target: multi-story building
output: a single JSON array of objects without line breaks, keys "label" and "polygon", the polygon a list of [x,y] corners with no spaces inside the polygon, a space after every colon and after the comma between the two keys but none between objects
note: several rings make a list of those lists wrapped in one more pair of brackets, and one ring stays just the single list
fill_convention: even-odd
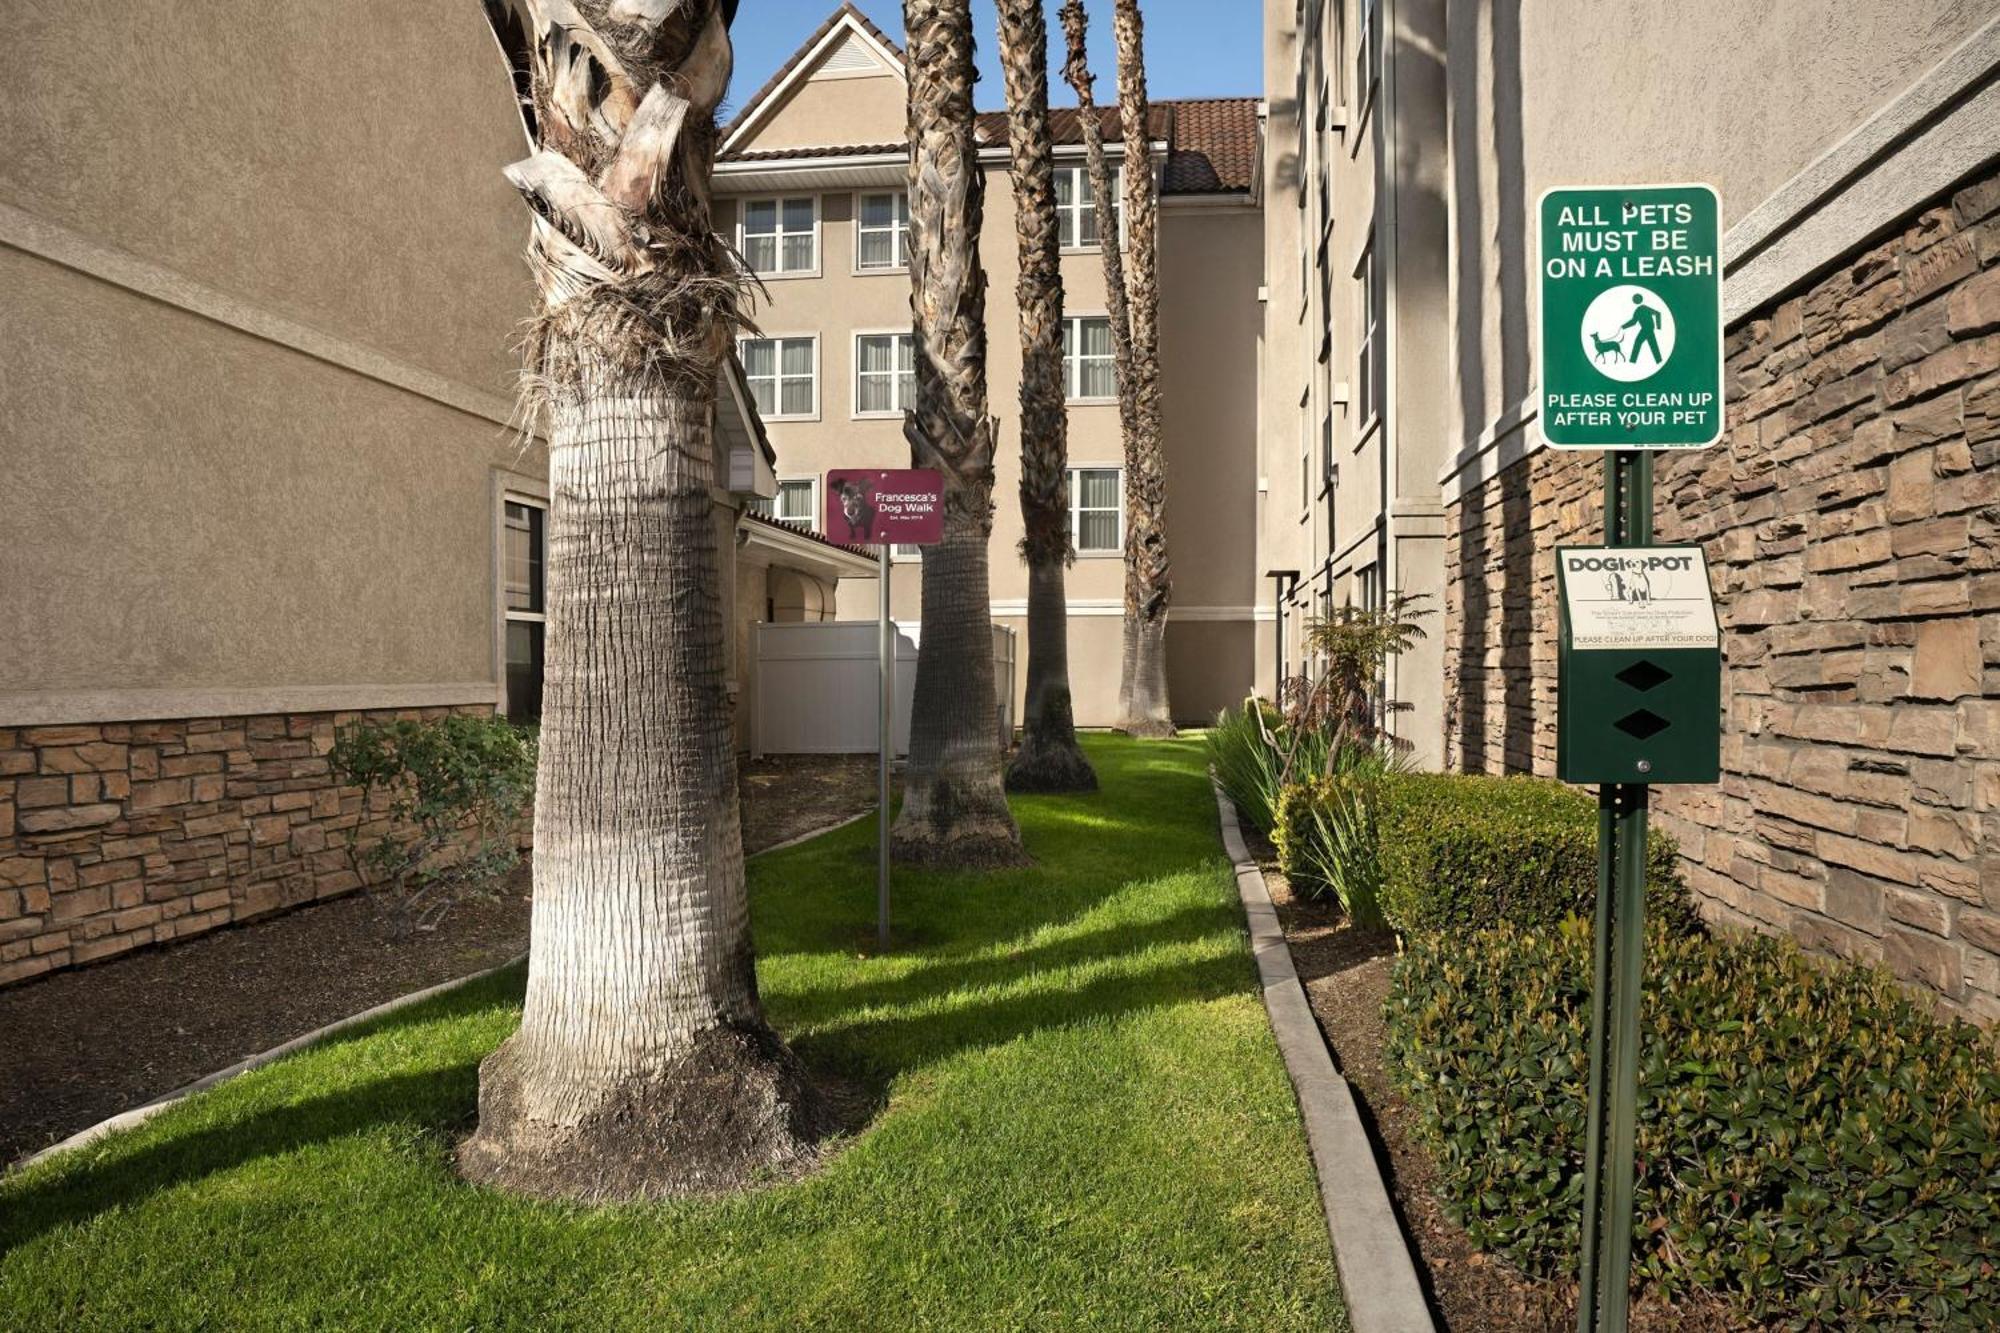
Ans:
[{"label": "multi-story building", "polygon": [[[1262,173],[1266,246],[1261,468],[1268,483],[1259,505],[1259,565],[1279,628],[1273,640],[1279,658],[1260,678],[1266,689],[1304,668],[1300,637],[1308,623],[1346,606],[1379,610],[1393,593],[1406,594],[1434,626],[1442,595],[1443,527],[1437,474],[1445,451],[1445,281],[1444,112],[1441,65],[1420,53],[1441,48],[1445,5],[1434,0],[1385,0],[1273,0],[1265,24],[1268,147]],[[1402,706],[1389,720],[1417,762],[1434,767],[1443,759],[1442,640],[1434,631],[1390,666],[1389,692]]]},{"label": "multi-story building", "polygon": [[[1725,632],[1725,774],[1717,788],[1664,789],[1655,805],[1711,918],[1789,934],[1816,950],[1879,961],[1963,1014],[2000,1018],[2000,585],[1991,555],[2000,535],[2000,20],[1983,0],[1801,0],[1778,7],[1685,4],[1605,7],[1582,0],[1266,0],[1268,302],[1264,372],[1262,568],[1298,572],[1263,594],[1289,617],[1351,595],[1358,604],[1397,590],[1434,596],[1428,658],[1405,657],[1391,682],[1420,753],[1455,768],[1554,771],[1554,545],[1601,540],[1599,456],[1546,449],[1535,420],[1533,202],[1548,186],[1701,181],[1717,187],[1723,204],[1728,421],[1722,444],[1658,460],[1655,525],[1660,540],[1703,543],[1715,570]],[[1388,533],[1365,577],[1370,521]],[[1366,443],[1379,401],[1381,445]]]},{"label": "multi-story building", "polygon": [[[740,352],[781,460],[777,516],[817,524],[825,471],[842,466],[908,466],[901,419],[914,385],[906,246],[906,81],[900,48],[849,4],[841,6],[743,107],[725,131],[717,171],[718,219],[763,287],[755,336],[744,338]],[[1255,98],[1155,102],[1146,160],[1161,184],[1160,287],[1170,546],[1178,551],[1168,643],[1171,699],[1178,717],[1202,721],[1249,690],[1254,672],[1258,289],[1262,231],[1252,186],[1259,141]],[[1077,559],[1068,576],[1070,665],[1078,723],[1104,726],[1116,720],[1123,579],[1122,456],[1099,244],[1120,234],[1116,204],[1101,209],[1089,186],[1076,111],[1053,113],[1062,244],[1072,523]],[[1025,630],[1026,571],[1020,556],[1016,244],[1003,112],[980,117],[987,194],[980,252],[988,277],[990,409],[1000,421],[991,589],[994,620]],[[910,567],[891,585],[898,620],[919,618],[921,552],[908,549],[896,557]],[[878,595],[872,578],[840,583],[842,618],[873,618]],[[1123,170],[1127,157],[1114,109],[1104,109],[1107,150]]]}]

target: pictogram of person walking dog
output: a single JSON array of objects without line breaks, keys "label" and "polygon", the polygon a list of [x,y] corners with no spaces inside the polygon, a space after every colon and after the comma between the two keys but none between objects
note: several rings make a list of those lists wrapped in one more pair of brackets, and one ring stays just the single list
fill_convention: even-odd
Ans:
[{"label": "pictogram of person walking dog", "polygon": [[[1634,309],[1630,318],[1608,337],[1593,331],[1588,332],[1593,348],[1593,358],[1599,365],[1620,361],[1635,366],[1641,364],[1641,356],[1649,351],[1656,367],[1664,361],[1656,338],[1663,318],[1660,308],[1647,302],[1643,294],[1635,293],[1632,298]],[[1636,330],[1630,348],[1624,344],[1627,330]]]}]

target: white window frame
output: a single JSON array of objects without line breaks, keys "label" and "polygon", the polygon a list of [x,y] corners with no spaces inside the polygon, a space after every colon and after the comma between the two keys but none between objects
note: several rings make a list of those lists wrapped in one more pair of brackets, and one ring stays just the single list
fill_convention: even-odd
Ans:
[{"label": "white window frame", "polygon": [[[1060,251],[1066,254],[1094,254],[1100,251],[1104,231],[1100,224],[1098,241],[1090,244],[1061,242],[1065,214],[1076,218],[1076,235],[1081,238],[1081,218],[1084,206],[1079,203],[1066,207],[1058,202],[1056,208]],[[1113,167],[1113,187],[1117,206],[1115,210],[1121,251],[1126,248],[1126,226],[1125,211],[1122,205],[1124,165],[1122,161]],[[1087,161],[1058,159],[1053,167],[1056,173],[1076,172],[1083,181],[1089,180],[1089,169]],[[1098,201],[1093,197],[1091,212],[1098,212]]]},{"label": "white window frame", "polygon": [[[746,269],[765,280],[815,278],[821,276],[821,248],[822,208],[820,195],[795,193],[741,198],[736,203],[735,247]],[[759,271],[750,264],[747,247],[746,219],[750,206],[758,204],[771,204],[775,207],[778,229],[775,233],[775,256],[782,265],[785,236],[801,234],[784,230],[784,203],[800,199],[808,199],[812,205],[811,246],[811,264],[805,269]]]},{"label": "white window frame", "polygon": [[1379,84],[1382,61],[1380,0],[1357,0],[1357,30],[1354,51],[1354,72],[1356,84],[1353,99],[1355,118],[1358,124],[1372,105],[1376,88]]},{"label": "white window frame", "polygon": [[1374,253],[1376,237],[1372,226],[1353,271],[1360,303],[1357,321],[1355,398],[1357,407],[1355,434],[1357,446],[1380,418],[1382,412],[1381,391],[1386,381],[1381,372],[1380,293]]},{"label": "white window frame", "polygon": [[[757,342],[809,341],[812,345],[812,410],[806,413],[759,412],[760,417],[767,422],[818,421],[821,415],[821,386],[822,368],[820,339],[818,333],[765,333],[759,336],[740,336],[737,341],[737,354],[746,366],[746,384],[751,380],[744,355],[747,345]],[[774,366],[778,372],[774,395],[774,405],[782,404],[783,395],[782,350],[780,346]],[[753,399],[754,404],[754,384],[751,384]]]},{"label": "white window frame", "polygon": [[914,333],[911,328],[855,330],[852,339],[851,420],[901,420],[907,410],[914,406],[914,381],[911,390],[911,401],[900,403],[892,409],[879,411],[864,411],[861,407],[861,383],[862,373],[860,347],[861,339],[875,337],[901,337],[911,342],[913,359],[913,382],[914,378]]},{"label": "white window frame", "polygon": [[[502,486],[498,517],[499,563],[499,600],[501,615],[498,662],[501,716],[508,715],[512,704],[507,695],[508,666],[507,655],[507,624],[515,622],[546,625],[549,500],[549,496],[530,494],[513,486]],[[518,505],[542,512],[544,611],[519,610],[508,606],[506,563],[507,510],[508,505]],[[546,668],[543,682],[546,689]]]},{"label": "white window frame", "polygon": [[[1123,557],[1126,532],[1125,509],[1125,476],[1122,464],[1100,463],[1081,463],[1068,466],[1066,480],[1069,495],[1068,524],[1071,545],[1078,559],[1116,559]],[[1110,549],[1084,549],[1081,544],[1081,520],[1082,510],[1078,474],[1085,471],[1111,471],[1117,478],[1116,514],[1117,518],[1117,541]]]},{"label": "white window frame", "polygon": [[[892,189],[882,190],[874,189],[854,191],[852,206],[852,272],[858,276],[891,275],[906,274],[908,269],[908,190]],[[864,198],[883,195],[903,199],[904,222],[902,226],[893,229],[892,236],[900,235],[901,260],[889,265],[863,265],[862,260],[862,239],[864,229],[862,219],[862,202]],[[892,251],[896,244],[892,239]]]},{"label": "white window frame", "polygon": [[[769,513],[765,516],[780,522],[791,523],[802,523],[817,533],[820,529],[822,520],[821,501],[821,478],[816,475],[795,475],[775,477],[778,489],[769,500]],[[803,484],[809,488],[808,513],[802,518],[788,518],[778,513],[778,497],[784,486]]]},{"label": "white window frame", "polygon": [[[1100,405],[1117,403],[1115,349],[1106,356],[1112,368],[1113,392],[1107,396],[1081,396],[1077,391],[1081,382],[1080,367],[1082,359],[1080,352],[1074,356],[1066,352],[1063,356],[1063,384],[1066,403],[1072,405]],[[1078,312],[1064,314],[1064,327],[1080,326],[1084,320],[1105,320],[1108,329],[1109,315],[1105,312]],[[1081,349],[1080,329],[1072,336],[1071,346]]]}]

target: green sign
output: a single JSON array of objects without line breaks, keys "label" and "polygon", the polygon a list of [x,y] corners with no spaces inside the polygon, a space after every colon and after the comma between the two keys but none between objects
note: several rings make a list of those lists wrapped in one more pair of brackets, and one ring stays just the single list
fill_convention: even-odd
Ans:
[{"label": "green sign", "polygon": [[1704,447],[1720,439],[1724,423],[1719,206],[1715,190],[1703,184],[1592,189],[1559,187],[1543,193],[1539,207],[1541,427],[1547,443],[1559,448],[1659,449]]}]

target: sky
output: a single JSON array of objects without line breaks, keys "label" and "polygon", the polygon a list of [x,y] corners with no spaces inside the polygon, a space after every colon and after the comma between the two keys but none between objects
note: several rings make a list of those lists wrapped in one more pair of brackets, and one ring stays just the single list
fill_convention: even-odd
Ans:
[{"label": "sky", "polygon": [[[1260,5],[1251,0],[1142,0],[1149,97],[1262,96]],[[733,114],[838,6],[839,0],[742,0],[733,30],[736,72],[723,115]],[[1004,109],[1004,87],[996,62],[997,29],[993,0],[972,0],[980,77],[975,96],[979,110]],[[1088,0],[1091,62],[1100,104],[1115,101],[1115,45],[1111,28],[1111,0]],[[1053,48],[1051,65],[1052,103],[1074,105],[1074,96],[1060,78],[1062,37],[1057,15],[1060,0],[1045,0]],[[900,0],[857,0],[858,7],[899,44],[903,39]],[[1217,20],[1218,11],[1229,11],[1237,17]]]}]

